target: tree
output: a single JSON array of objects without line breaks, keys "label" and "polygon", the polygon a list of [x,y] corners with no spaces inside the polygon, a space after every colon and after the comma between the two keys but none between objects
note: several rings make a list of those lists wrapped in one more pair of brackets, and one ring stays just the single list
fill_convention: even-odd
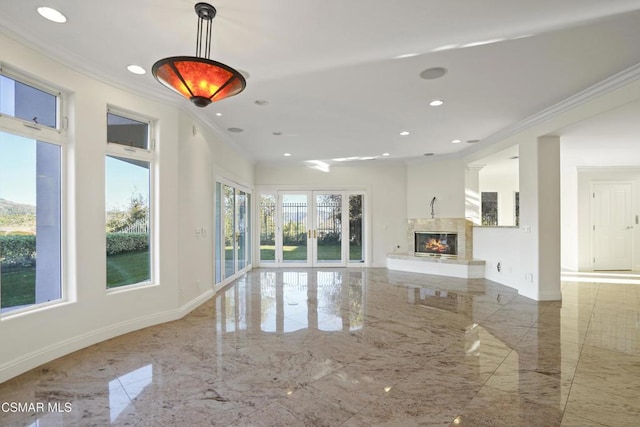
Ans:
[{"label": "tree", "polygon": [[137,223],[148,220],[149,213],[149,209],[147,201],[141,193],[133,193],[130,198],[129,206],[126,211],[114,210],[107,213],[107,222],[106,227],[108,232],[120,232],[124,231],[129,227]]}]

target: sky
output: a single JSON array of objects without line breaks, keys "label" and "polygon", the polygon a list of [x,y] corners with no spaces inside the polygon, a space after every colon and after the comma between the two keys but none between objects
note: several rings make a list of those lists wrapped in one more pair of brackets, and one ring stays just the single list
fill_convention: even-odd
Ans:
[{"label": "sky", "polygon": [[[36,140],[5,133],[0,131],[0,198],[21,204],[36,205]],[[149,198],[149,169],[114,158],[106,157],[106,209],[125,208],[129,205],[131,196],[140,193],[148,202]]]},{"label": "sky", "polygon": [[18,203],[32,205],[36,205],[36,140],[25,138],[9,134],[4,132],[0,132],[0,198],[6,199]]}]

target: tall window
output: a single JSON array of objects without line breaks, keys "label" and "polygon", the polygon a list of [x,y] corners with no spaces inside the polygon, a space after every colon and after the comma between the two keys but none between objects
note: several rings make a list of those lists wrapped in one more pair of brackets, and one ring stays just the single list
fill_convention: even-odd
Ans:
[{"label": "tall window", "polygon": [[517,228],[518,227],[520,223],[520,217],[519,196],[519,191],[514,192],[514,213],[515,219],[514,224]]},{"label": "tall window", "polygon": [[58,128],[59,106],[58,95],[4,75],[0,75],[0,126],[5,129],[20,129],[16,133],[0,131],[0,308],[2,313],[39,304],[62,299],[62,232],[61,179],[62,146],[27,136],[31,129],[37,129],[38,136],[44,139],[59,137],[58,133],[50,130]]},{"label": "tall window", "polygon": [[107,289],[128,285],[152,282],[152,186],[153,152],[151,148],[150,122],[129,117],[109,111],[107,115],[107,128],[108,144],[105,167],[106,175],[106,235]]},{"label": "tall window", "polygon": [[498,192],[481,192],[481,207],[482,225],[489,226],[498,226]]}]

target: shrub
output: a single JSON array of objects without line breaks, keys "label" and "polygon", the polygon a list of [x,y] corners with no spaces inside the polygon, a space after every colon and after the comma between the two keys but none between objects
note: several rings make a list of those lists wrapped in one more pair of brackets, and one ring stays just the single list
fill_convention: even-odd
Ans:
[{"label": "shrub", "polygon": [[36,260],[36,235],[5,235],[0,237],[0,261],[3,269],[31,267],[35,266]]},{"label": "shrub", "polygon": [[[34,267],[36,264],[36,235],[0,235],[0,263],[3,269],[13,269]],[[114,255],[126,252],[139,252],[148,250],[149,244],[149,238],[147,233],[107,233],[107,255]]]},{"label": "shrub", "polygon": [[145,233],[107,233],[106,244],[106,252],[108,256],[126,252],[140,252],[149,249],[149,235]]}]

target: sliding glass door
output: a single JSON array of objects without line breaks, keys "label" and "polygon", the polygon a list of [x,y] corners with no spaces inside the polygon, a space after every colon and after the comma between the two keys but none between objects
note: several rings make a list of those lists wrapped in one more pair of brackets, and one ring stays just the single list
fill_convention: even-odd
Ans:
[{"label": "sliding glass door", "polygon": [[216,182],[215,229],[215,250],[216,254],[215,271],[216,283],[219,283],[243,270],[251,264],[250,214],[251,194],[247,191],[231,183]]}]

